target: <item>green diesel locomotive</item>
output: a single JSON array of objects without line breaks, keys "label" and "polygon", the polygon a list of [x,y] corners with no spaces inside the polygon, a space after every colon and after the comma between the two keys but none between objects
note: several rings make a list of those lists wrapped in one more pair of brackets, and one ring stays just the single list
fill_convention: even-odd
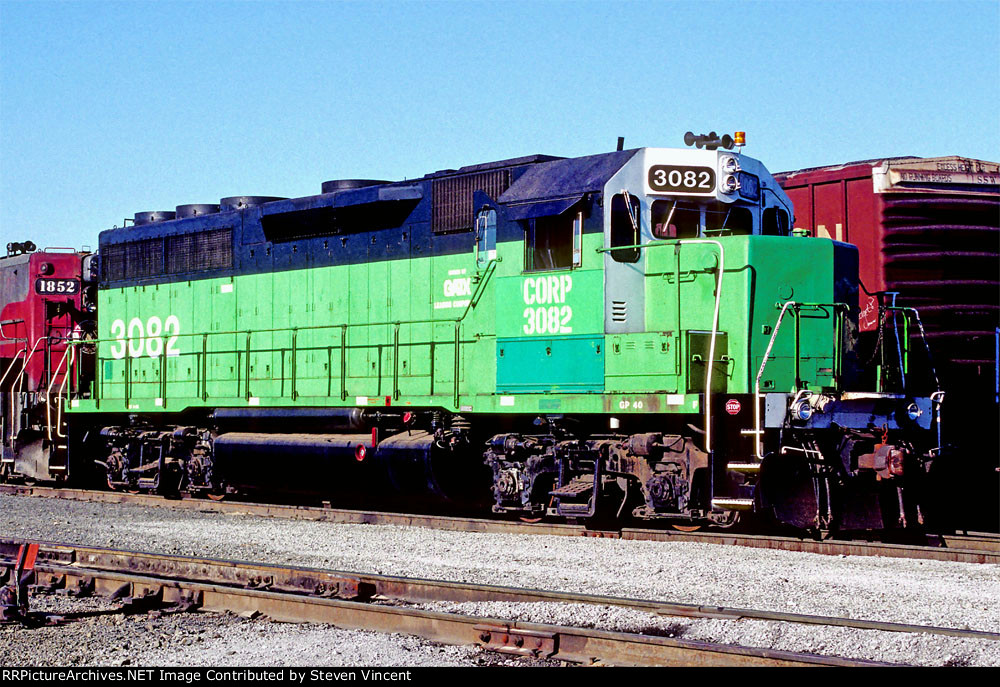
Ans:
[{"label": "green diesel locomotive", "polygon": [[243,196],[136,215],[133,225],[101,233],[99,274],[93,277],[96,329],[78,333],[55,374],[68,380],[50,390],[46,448],[67,478],[94,465],[112,489],[201,492],[215,498],[251,488],[304,490],[352,503],[492,504],[492,511],[528,518],[641,518],[685,526],[733,523],[741,511],[757,511],[802,528],[890,527],[919,522],[926,475],[938,453],[941,394],[907,374],[916,352],[898,328],[920,323],[915,312],[884,305],[879,370],[863,369],[873,352],[855,350],[858,309],[857,249],[847,243],[792,235],[793,206],[765,167],[728,138],[687,136],[697,148],[639,148],[568,159],[540,155],[451,169],[400,182],[355,179],[327,182],[319,195],[293,199]]}]

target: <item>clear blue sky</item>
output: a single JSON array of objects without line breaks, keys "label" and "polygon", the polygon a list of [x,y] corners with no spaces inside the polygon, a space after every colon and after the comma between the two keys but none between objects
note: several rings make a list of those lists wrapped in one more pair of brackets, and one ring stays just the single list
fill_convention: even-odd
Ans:
[{"label": "clear blue sky", "polygon": [[95,246],[98,232],[140,212],[235,195],[311,196],[327,179],[365,177],[398,180],[445,168],[535,153],[575,156],[613,150],[619,135],[631,146],[681,146],[684,131],[748,131],[748,153],[777,171],[886,156],[955,154],[1000,161],[1000,0],[821,2],[445,2],[27,2],[0,0],[0,249],[10,240],[32,239],[40,245]]}]

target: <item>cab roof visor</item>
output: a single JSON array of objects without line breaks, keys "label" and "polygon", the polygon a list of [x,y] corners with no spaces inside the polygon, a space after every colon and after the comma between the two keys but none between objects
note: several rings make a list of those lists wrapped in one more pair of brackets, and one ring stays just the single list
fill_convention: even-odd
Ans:
[{"label": "cab roof visor", "polygon": [[533,202],[507,206],[506,211],[508,219],[519,220],[525,220],[538,217],[560,215],[566,212],[578,204],[585,198],[582,194],[567,198],[555,199],[544,199]]}]

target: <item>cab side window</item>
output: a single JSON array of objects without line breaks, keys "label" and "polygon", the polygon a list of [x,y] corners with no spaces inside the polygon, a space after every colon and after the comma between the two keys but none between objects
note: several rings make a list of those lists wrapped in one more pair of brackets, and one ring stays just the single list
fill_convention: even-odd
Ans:
[{"label": "cab side window", "polygon": [[525,272],[574,268],[580,266],[581,256],[583,214],[567,212],[559,215],[536,217],[521,221],[525,231]]},{"label": "cab side window", "polygon": [[612,197],[611,212],[611,256],[618,262],[636,263],[640,256],[640,250],[637,246],[641,243],[639,217],[639,200],[636,196],[629,194],[627,202],[625,194],[618,194]]},{"label": "cab side window", "polygon": [[484,209],[477,215],[476,224],[477,269],[484,269],[490,261],[496,258],[496,209]]}]

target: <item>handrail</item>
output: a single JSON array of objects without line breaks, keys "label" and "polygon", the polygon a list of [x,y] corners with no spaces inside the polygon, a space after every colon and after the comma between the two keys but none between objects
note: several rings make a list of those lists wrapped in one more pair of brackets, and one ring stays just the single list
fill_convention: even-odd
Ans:
[{"label": "handrail", "polygon": [[26,322],[22,319],[12,319],[10,320],[4,320],[0,321],[0,340],[14,342],[20,341],[27,342],[28,338],[13,338],[7,337],[3,330],[3,324],[23,324]]},{"label": "handrail", "polygon": [[69,374],[69,370],[73,365],[75,361],[75,349],[70,349],[72,353],[70,361],[67,367],[67,371],[64,377],[63,382],[60,387],[59,393],[57,397],[57,418],[56,433],[59,438],[65,438],[68,436],[61,432],[62,420],[63,398],[63,393],[70,377]]},{"label": "handrail", "polygon": [[717,274],[713,319],[708,361],[706,367],[705,395],[704,404],[705,430],[705,452],[712,453],[712,445],[711,420],[712,415],[711,404],[711,384],[715,361],[714,357],[717,339],[722,282],[724,271],[724,244],[716,239],[675,239],[672,240],[651,241],[647,243],[629,246],[603,247],[595,251],[599,253],[609,253],[616,250],[668,246],[692,245],[697,244],[713,244],[719,249],[719,263],[717,267]]},{"label": "handrail", "polygon": [[26,347],[17,351],[11,361],[3,375],[0,379],[0,388],[8,375],[13,368],[14,364],[18,357],[27,353]]},{"label": "handrail", "polygon": [[769,359],[771,351],[776,340],[784,316],[790,306],[797,306],[798,304],[793,301],[786,301],[782,307],[778,317],[755,380],[754,393],[754,423],[755,456],[759,462],[763,459],[762,455],[761,437],[762,433],[760,419],[760,380],[766,365]]},{"label": "handrail", "polygon": [[721,298],[722,281],[724,272],[724,246],[720,241],[708,239],[685,239],[677,241],[675,245],[694,244],[713,244],[719,248],[719,260],[712,329],[708,359],[706,367],[705,397],[704,406],[706,431],[705,446],[706,453],[712,454],[711,419],[712,415],[711,400],[711,389],[712,375],[715,363],[715,354]]},{"label": "handrail", "polygon": [[[940,390],[941,386],[936,370],[934,366],[930,347],[927,341],[923,324],[917,309],[912,307],[894,306],[887,306],[883,309],[887,311],[898,311],[904,313],[904,325],[905,323],[907,314],[912,314],[917,323],[921,340],[924,346],[927,355],[928,361],[935,384],[936,390]],[[907,356],[909,352],[909,338],[904,331],[904,338],[907,342]],[[906,386],[904,381],[904,388]]]},{"label": "handrail", "polygon": [[[784,317],[790,306],[793,310],[796,326],[794,358],[795,358],[795,391],[800,393],[799,352],[799,338],[798,327],[800,319],[800,311],[804,308],[812,308],[819,309],[832,308],[836,309],[846,307],[843,303],[808,303],[792,301],[786,301],[782,306],[756,376],[754,386],[754,428],[755,456],[758,461],[762,460],[760,404],[761,400],[760,389],[760,381],[774,345]],[[838,314],[838,320],[835,328],[834,355],[834,361],[839,360],[840,338],[840,323]],[[839,377],[841,370],[835,361],[835,374]]]},{"label": "handrail", "polygon": [[12,426],[11,428],[12,432],[10,439],[10,445],[12,453],[14,452],[13,414],[14,404],[14,396],[16,392],[14,387],[19,386],[23,387],[23,379],[27,370],[28,363],[37,351],[39,345],[46,337],[39,337],[36,341],[30,352],[25,357],[24,362],[16,379],[12,384],[10,395],[11,400],[10,403],[12,415],[11,414]]},{"label": "handrail", "polygon": [[[202,358],[199,365],[200,387],[198,393],[203,399],[207,398],[207,356],[224,352],[208,351],[208,337],[213,336],[231,336],[246,335],[247,369],[247,384],[244,393],[250,399],[249,381],[250,340],[253,335],[286,333],[292,336],[293,353],[298,350],[297,337],[299,333],[335,329],[341,329],[341,400],[346,399],[346,341],[348,328],[394,326],[394,341],[390,344],[394,351],[394,359],[398,357],[398,331],[401,326],[414,326],[424,324],[440,324],[453,322],[455,326],[455,366],[454,395],[456,407],[460,393],[460,326],[481,300],[501,258],[497,257],[490,260],[478,278],[476,287],[464,309],[458,317],[430,318],[411,320],[392,320],[381,322],[344,323],[249,330],[234,330],[218,332],[191,332],[171,334],[170,337],[185,338],[202,337],[201,351],[179,355],[199,354]],[[121,338],[68,341],[70,347],[82,344],[125,344],[123,357],[129,365],[132,357],[130,344],[139,338],[126,336]],[[294,354],[291,361],[292,371],[291,387],[293,396],[296,392],[295,385],[296,360]],[[394,369],[392,394],[398,397],[398,369]],[[128,400],[128,388],[131,384],[130,376],[127,372],[125,381],[126,389],[126,403]],[[167,358],[165,348],[159,357]],[[235,349],[224,353],[237,354]],[[167,338],[162,333],[158,338]],[[398,367],[398,362],[394,362],[394,367]]]},{"label": "handrail", "polygon": [[[26,346],[17,351],[7,367],[2,377],[0,377],[0,390],[2,387],[3,383],[14,367],[14,365],[20,356],[26,355],[27,351]],[[5,432],[6,416],[6,412],[0,412],[0,444],[2,444]],[[13,403],[11,403],[12,417],[12,423],[13,421]]]},{"label": "handrail", "polygon": [[[75,359],[75,349],[71,346],[67,346],[63,356],[53,372],[46,394],[45,400],[46,404],[46,427],[48,440],[52,441],[52,432],[51,407],[50,400],[52,389],[64,364],[71,355],[70,362],[66,369],[60,389],[60,399],[67,380],[69,379],[69,367]],[[61,403],[57,411],[57,423],[61,423]],[[65,438],[57,426],[57,436],[61,438]]]},{"label": "handrail", "polygon": [[[298,331],[313,331],[327,329],[338,329],[344,327],[370,327],[394,325],[408,325],[459,322],[463,321],[481,298],[485,284],[495,270],[495,263],[500,262],[500,257],[490,261],[478,286],[462,314],[458,317],[448,318],[431,318],[415,320],[390,320],[377,322],[345,323],[248,330],[242,329],[213,332],[195,332],[170,334],[169,338],[236,335],[250,333],[257,334],[276,333]],[[72,345],[89,344],[132,342],[134,338],[126,336],[122,338],[108,339],[90,339],[66,342]],[[168,338],[166,334],[160,334],[158,338]],[[133,357],[126,353],[125,357]]]}]

